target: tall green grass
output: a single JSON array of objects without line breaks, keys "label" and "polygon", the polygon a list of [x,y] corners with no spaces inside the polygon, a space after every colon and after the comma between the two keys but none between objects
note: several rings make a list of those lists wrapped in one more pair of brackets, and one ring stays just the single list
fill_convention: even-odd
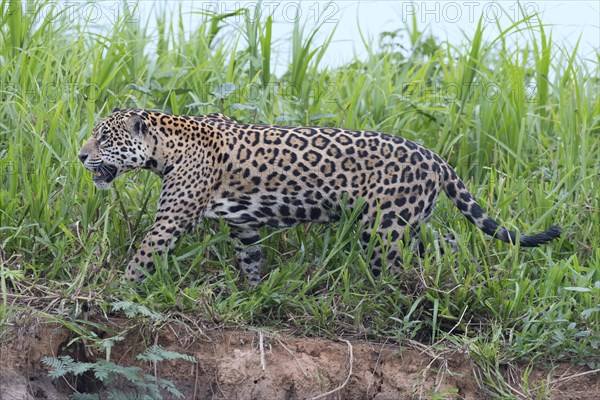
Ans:
[{"label": "tall green grass", "polygon": [[[481,24],[470,41],[460,44],[443,42],[419,30],[415,23],[383,36],[393,39],[381,48],[365,42],[369,56],[333,69],[320,65],[333,36],[318,40],[317,30],[296,22],[291,38],[272,40],[272,18],[248,18],[235,26],[232,18],[246,12],[206,16],[197,27],[184,27],[182,15],[156,16],[157,33],[146,30],[147,21],[131,24],[131,8],[111,27],[99,27],[56,10],[52,18],[40,18],[32,11],[52,4],[29,2],[24,14],[20,2],[3,0],[0,4],[0,275],[3,321],[10,320],[23,295],[44,293],[62,299],[63,314],[76,315],[80,298],[105,311],[112,302],[125,298],[161,312],[179,311],[233,324],[296,329],[303,333],[335,337],[345,334],[416,339],[436,346],[443,342],[469,346],[481,366],[517,360],[569,360],[597,367],[600,312],[600,184],[600,104],[599,59],[582,61],[575,50],[559,46],[538,19],[520,20],[490,43],[484,43]],[[556,223],[565,229],[561,239],[538,249],[517,249],[492,241],[472,227],[447,200],[441,200],[432,223],[439,230],[455,230],[461,237],[456,255],[435,251],[420,261],[405,247],[401,278],[388,274],[375,281],[368,271],[368,256],[358,247],[357,231],[352,212],[335,226],[315,226],[263,233],[267,257],[264,282],[256,289],[247,288],[233,265],[234,256],[225,225],[205,223],[184,239],[135,293],[116,284],[123,266],[151,223],[161,184],[156,177],[140,171],[118,180],[110,191],[98,192],[75,156],[96,120],[115,107],[136,107],[195,114],[222,111],[242,122],[322,125],[375,130],[400,135],[426,145],[448,159],[492,216],[523,232],[539,230]],[[270,71],[276,44],[292,49],[287,71],[280,77]],[[408,50],[393,41],[404,33],[412,39]],[[518,36],[518,47],[509,45]]]}]

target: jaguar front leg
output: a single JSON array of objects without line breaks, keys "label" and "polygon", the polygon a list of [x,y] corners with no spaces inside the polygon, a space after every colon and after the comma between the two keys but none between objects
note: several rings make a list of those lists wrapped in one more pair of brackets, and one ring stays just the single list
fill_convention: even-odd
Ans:
[{"label": "jaguar front leg", "polygon": [[189,231],[189,227],[182,224],[171,224],[163,220],[159,220],[153,224],[151,231],[147,233],[136,253],[128,264],[125,273],[125,279],[132,282],[137,282],[144,278],[145,274],[150,274],[155,271],[155,267],[153,259],[154,254],[160,256],[169,251],[174,247],[178,238]]},{"label": "jaguar front leg", "polygon": [[153,259],[153,255],[160,256],[171,250],[175,245],[178,239],[193,228],[198,221],[200,213],[204,208],[206,201],[200,201],[193,204],[189,202],[181,203],[179,197],[162,192],[154,223],[150,231],[147,233],[135,255],[131,259],[125,271],[125,279],[132,282],[138,282],[144,278],[146,274],[149,274],[155,271],[155,267]]}]

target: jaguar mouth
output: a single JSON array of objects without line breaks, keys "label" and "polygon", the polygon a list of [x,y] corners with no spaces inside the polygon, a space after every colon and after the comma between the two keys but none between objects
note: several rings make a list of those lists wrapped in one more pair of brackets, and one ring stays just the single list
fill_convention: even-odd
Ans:
[{"label": "jaguar mouth", "polygon": [[114,165],[103,164],[93,169],[93,182],[97,185],[106,185],[113,181],[116,178],[118,169]]}]

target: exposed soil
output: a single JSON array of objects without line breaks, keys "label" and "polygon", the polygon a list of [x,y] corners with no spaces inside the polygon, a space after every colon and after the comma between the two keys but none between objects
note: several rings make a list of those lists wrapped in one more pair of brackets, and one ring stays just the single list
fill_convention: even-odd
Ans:
[{"label": "exposed soil", "polygon": [[[141,366],[147,373],[171,380],[187,399],[310,399],[340,387],[325,399],[429,399],[435,397],[453,399],[488,399],[475,378],[478,370],[465,354],[456,351],[434,355],[416,345],[401,347],[395,344],[378,344],[361,341],[344,342],[313,338],[299,338],[265,332],[262,336],[264,365],[261,365],[260,336],[259,331],[222,329],[209,330],[204,327],[170,323],[155,329],[131,327],[129,334],[112,349],[110,360],[119,364]],[[67,399],[73,390],[98,392],[105,389],[93,376],[51,380],[41,359],[45,356],[70,355],[81,362],[103,358],[105,354],[92,354],[81,345],[69,344],[71,338],[68,330],[55,324],[29,324],[25,327],[9,327],[10,336],[5,329],[0,346],[0,400]],[[506,377],[518,398],[522,387],[534,388],[550,384],[550,399],[600,400],[600,376],[596,374],[581,375],[585,370],[564,364],[556,366],[551,372],[543,368],[533,371],[527,384],[509,379],[524,376],[517,370],[506,371]],[[172,361],[159,363],[156,368],[135,358],[150,344],[158,344],[166,349],[194,356],[198,362]],[[109,321],[119,332],[127,327],[127,320],[114,319]],[[124,382],[120,388],[131,390]],[[167,393],[165,399],[175,398]]]}]

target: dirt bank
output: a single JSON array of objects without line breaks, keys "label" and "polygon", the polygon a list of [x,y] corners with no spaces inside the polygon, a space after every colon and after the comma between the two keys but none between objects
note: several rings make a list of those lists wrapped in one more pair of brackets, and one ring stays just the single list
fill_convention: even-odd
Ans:
[{"label": "dirt bank", "polygon": [[[169,323],[155,329],[131,327],[123,340],[116,343],[112,350],[110,360],[119,364],[141,366],[147,373],[172,381],[186,399],[308,399],[333,391],[325,399],[428,399],[441,394],[438,398],[487,399],[477,382],[478,370],[465,354],[457,351],[434,355],[425,347],[414,344],[401,347],[395,344],[379,344],[362,341],[335,341],[313,338],[297,338],[279,334],[246,330],[214,329],[186,324]],[[68,379],[51,380],[41,360],[44,356],[69,355],[79,361],[94,361],[105,356],[91,351],[79,341],[69,344],[72,338],[68,330],[56,324],[30,324],[5,328],[0,347],[0,400],[67,399],[74,389],[96,391],[105,389],[91,376]],[[600,376],[596,374],[579,375],[586,370],[567,365],[559,365],[552,371],[541,368],[532,372],[527,387],[532,388],[551,382],[550,399],[593,400],[600,399]],[[159,344],[165,349],[194,356],[198,362],[172,361],[159,363],[155,368],[149,363],[136,358],[148,345]],[[520,370],[507,370],[507,379],[513,388],[515,397],[524,396]],[[116,319],[109,321],[120,332],[127,328],[128,321]],[[119,385],[124,390],[134,390],[122,381]],[[174,398],[171,394],[163,398]]]}]

